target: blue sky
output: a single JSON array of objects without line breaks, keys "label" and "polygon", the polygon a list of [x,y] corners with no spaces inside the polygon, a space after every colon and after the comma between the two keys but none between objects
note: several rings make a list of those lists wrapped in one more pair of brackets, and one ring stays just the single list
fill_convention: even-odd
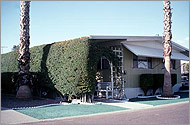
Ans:
[{"label": "blue sky", "polygon": [[[163,1],[79,1],[81,2],[73,1],[32,1],[30,9],[30,47],[60,41],[71,39],[84,36],[93,35],[123,35],[130,36],[157,35],[155,34],[163,35]],[[20,5],[19,1],[1,1],[1,46],[7,46],[8,48],[3,48],[3,53],[10,52],[13,45],[19,45],[19,38],[20,32],[19,28],[20,20]],[[189,49],[189,1],[171,1],[172,13],[172,33],[173,37],[172,40]]]}]

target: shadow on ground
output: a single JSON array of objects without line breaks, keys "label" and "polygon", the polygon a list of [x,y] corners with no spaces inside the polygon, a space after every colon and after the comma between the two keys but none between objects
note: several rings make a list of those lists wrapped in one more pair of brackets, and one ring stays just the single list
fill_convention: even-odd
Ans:
[{"label": "shadow on ground", "polygon": [[2,94],[1,97],[1,110],[5,110],[15,108],[28,107],[32,107],[44,105],[58,103],[60,102],[53,100],[44,98],[34,97],[32,98],[34,99],[26,100],[22,100],[16,99],[16,95],[6,94]]}]

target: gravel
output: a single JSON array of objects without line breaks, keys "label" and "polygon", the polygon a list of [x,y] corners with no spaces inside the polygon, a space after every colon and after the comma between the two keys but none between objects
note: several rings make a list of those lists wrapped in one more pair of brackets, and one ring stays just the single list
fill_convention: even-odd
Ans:
[{"label": "gravel", "polygon": [[16,95],[5,94],[1,94],[1,107],[6,108],[11,108],[9,109],[16,108],[21,108],[32,107],[45,105],[50,104],[56,104],[61,102],[59,101],[58,101],[50,99],[35,97],[31,98],[33,99],[27,100],[22,100],[16,99]]}]

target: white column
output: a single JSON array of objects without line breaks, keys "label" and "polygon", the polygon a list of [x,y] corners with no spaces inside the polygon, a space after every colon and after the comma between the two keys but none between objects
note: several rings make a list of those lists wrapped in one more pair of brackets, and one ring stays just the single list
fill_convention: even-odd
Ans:
[{"label": "white column", "polygon": [[106,86],[106,99],[108,99],[108,86]]},{"label": "white column", "polygon": [[122,65],[121,63],[122,69],[122,83],[123,91],[122,89],[123,93],[122,92],[124,98],[125,91],[125,89],[124,86],[125,88],[124,83],[124,79],[123,74],[124,76],[123,72],[124,74],[124,54],[123,56],[124,52],[123,54],[123,48],[121,46],[122,59]]},{"label": "white column", "polygon": [[112,86],[111,84],[112,88],[112,99],[113,97],[113,86],[114,88],[113,83],[113,66],[111,61],[110,65],[111,69],[111,82]]}]

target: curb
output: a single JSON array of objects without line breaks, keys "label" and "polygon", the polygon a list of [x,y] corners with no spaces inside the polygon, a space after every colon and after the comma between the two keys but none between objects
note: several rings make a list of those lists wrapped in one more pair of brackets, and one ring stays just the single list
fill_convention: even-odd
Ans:
[{"label": "curb", "polygon": [[176,97],[163,97],[160,95],[156,96],[157,99],[164,100],[171,100],[180,99],[180,96],[178,95],[172,95]]},{"label": "curb", "polygon": [[154,108],[163,107],[172,105],[176,105],[186,103],[190,103],[190,101],[181,101],[183,102],[178,102],[174,103],[166,104],[154,106]]},{"label": "curb", "polygon": [[46,107],[53,106],[64,105],[62,104],[59,103],[55,104],[50,104],[38,106],[30,107],[21,107],[15,108],[11,108],[12,110],[19,109],[24,109],[33,108],[37,108]]}]

